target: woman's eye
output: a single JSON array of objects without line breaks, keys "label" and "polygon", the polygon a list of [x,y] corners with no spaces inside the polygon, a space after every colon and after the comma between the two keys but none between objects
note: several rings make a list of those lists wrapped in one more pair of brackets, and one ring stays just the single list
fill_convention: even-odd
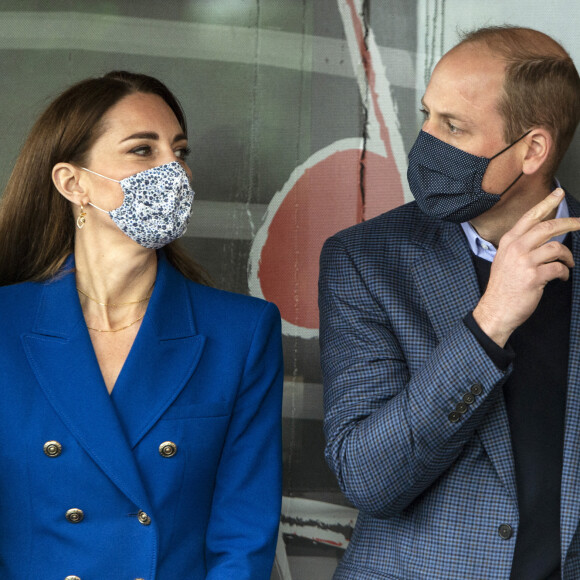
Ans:
[{"label": "woman's eye", "polygon": [[428,119],[429,117],[429,112],[424,108],[420,108],[419,110],[422,115],[423,115],[425,119]]},{"label": "woman's eye", "polygon": [[175,151],[175,155],[181,160],[186,160],[190,154],[192,150],[188,147],[181,147]]},{"label": "woman's eye", "polygon": [[151,147],[148,145],[142,145],[132,149],[130,152],[141,156],[146,156],[151,154]]}]

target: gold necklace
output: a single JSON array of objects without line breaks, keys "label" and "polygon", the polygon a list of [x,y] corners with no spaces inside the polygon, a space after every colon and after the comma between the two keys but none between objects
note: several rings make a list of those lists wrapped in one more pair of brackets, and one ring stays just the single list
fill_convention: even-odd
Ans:
[{"label": "gold necklace", "polygon": [[145,314],[142,315],[142,316],[127,325],[117,329],[109,329],[111,330],[103,329],[99,329],[92,327],[88,327],[87,325],[87,329],[99,332],[118,332],[126,329],[130,327],[144,318]]},{"label": "gold necklace", "polygon": [[[113,307],[126,305],[130,305],[142,303],[147,301],[151,298],[151,293],[146,297],[142,299],[135,301],[119,303],[106,303],[100,302],[86,293],[78,287],[76,287],[78,292],[92,301],[98,304],[106,307],[113,306]],[[153,285],[150,290],[152,292]],[[138,321],[134,321],[133,324]]]}]

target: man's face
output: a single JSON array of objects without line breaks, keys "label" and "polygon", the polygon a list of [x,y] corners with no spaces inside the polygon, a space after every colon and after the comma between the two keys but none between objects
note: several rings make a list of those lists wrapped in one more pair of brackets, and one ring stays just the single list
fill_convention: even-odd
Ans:
[{"label": "man's face", "polygon": [[[434,70],[422,101],[425,118],[422,129],[433,136],[468,153],[484,157],[492,157],[508,145],[504,140],[504,122],[497,109],[499,98],[503,91],[504,71],[504,63],[479,44],[467,44],[454,49],[445,55],[439,62]],[[513,147],[491,162],[484,176],[482,187],[487,193],[502,193],[521,171],[521,157],[518,161],[517,147]]]}]

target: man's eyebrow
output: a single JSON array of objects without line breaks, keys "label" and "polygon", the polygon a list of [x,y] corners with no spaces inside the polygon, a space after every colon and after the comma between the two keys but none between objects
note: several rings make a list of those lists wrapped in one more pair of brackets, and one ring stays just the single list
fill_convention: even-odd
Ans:
[{"label": "man's eyebrow", "polygon": [[[159,135],[154,132],[138,132],[127,137],[121,140],[122,143],[129,140],[138,139],[159,140]],[[183,140],[187,140],[187,136],[183,133],[178,133],[173,139],[173,143]]]},{"label": "man's eyebrow", "polygon": [[[448,119],[452,119],[460,121],[466,123],[471,123],[471,121],[455,113],[451,112],[441,111],[437,111],[440,116]],[[424,100],[423,97],[420,100],[422,106],[426,108],[427,109],[429,109]]]}]

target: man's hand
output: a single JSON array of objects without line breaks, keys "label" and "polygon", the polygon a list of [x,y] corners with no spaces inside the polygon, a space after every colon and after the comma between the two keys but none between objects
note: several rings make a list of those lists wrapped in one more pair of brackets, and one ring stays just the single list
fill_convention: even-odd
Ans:
[{"label": "man's hand", "polygon": [[547,243],[551,238],[568,232],[580,230],[580,218],[565,218],[543,221],[558,205],[563,197],[563,191],[558,188],[521,217],[514,227],[501,238],[495,259],[492,265],[489,281],[485,292],[473,313],[474,318],[484,332],[502,348],[514,330],[527,320],[537,307],[547,283],[555,279],[567,280],[569,276],[569,269],[574,266],[573,254],[564,245],[554,241]]}]

